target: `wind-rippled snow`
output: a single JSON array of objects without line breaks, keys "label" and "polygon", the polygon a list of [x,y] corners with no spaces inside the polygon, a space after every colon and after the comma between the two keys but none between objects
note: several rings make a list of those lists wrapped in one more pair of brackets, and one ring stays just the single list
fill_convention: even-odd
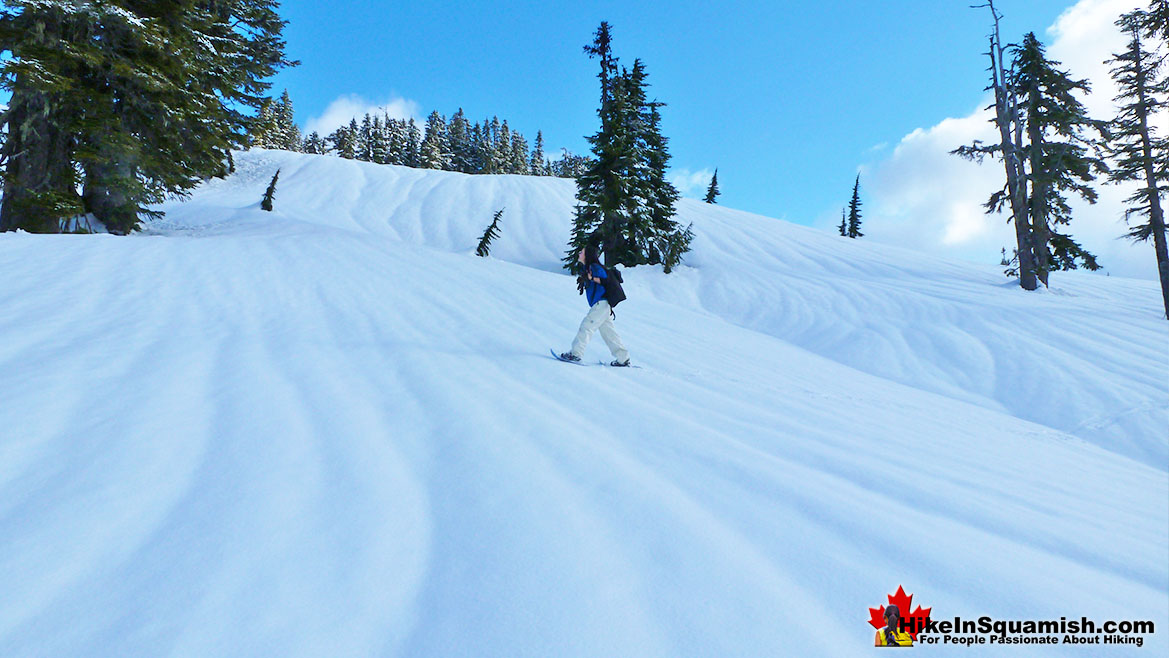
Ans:
[{"label": "wind-rippled snow", "polygon": [[[603,656],[852,655],[872,651],[868,612],[901,584],[938,617],[1153,619],[1169,618],[1169,338],[1155,282],[1057,272],[1051,291],[1022,293],[991,267],[938,259],[684,199],[678,218],[695,226],[694,251],[677,273],[629,269],[616,326],[641,369],[579,368],[553,361],[547,349],[566,349],[587,306],[560,267],[574,204],[572,181],[514,176],[469,176],[278,152],[237,153],[237,175],[207,184],[143,233],[131,237],[0,234],[0,655],[223,656]],[[506,208],[490,259],[470,255],[499,208]],[[1158,654],[1168,644],[1162,631],[1116,653]],[[274,213],[259,211],[260,196],[279,166]],[[596,338],[585,363],[609,358]],[[1068,653],[1060,645],[1011,651]]]}]

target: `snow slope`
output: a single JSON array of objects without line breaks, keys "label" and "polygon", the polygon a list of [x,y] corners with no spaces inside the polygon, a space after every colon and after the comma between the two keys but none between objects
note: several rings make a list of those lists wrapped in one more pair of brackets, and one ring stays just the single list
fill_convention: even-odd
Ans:
[{"label": "snow slope", "polygon": [[[133,237],[0,235],[0,575],[0,655],[598,656],[851,655],[869,651],[868,611],[900,584],[939,617],[1169,619],[1169,355],[1154,282],[1061,273],[1044,293],[1022,293],[993,268],[935,259],[689,200],[678,209],[697,234],[687,266],[668,276],[647,267],[630,270],[617,325],[640,370],[573,367],[548,358],[547,347],[566,348],[586,307],[559,266],[574,203],[572,182],[512,176],[464,176],[277,152],[239,153],[237,175],[207,184],[144,233]],[[502,234],[487,260],[469,255],[492,213],[503,206]],[[1108,652],[1155,655],[1169,647],[1165,625],[1141,647]],[[258,211],[259,196],[279,166],[276,213]],[[1063,655],[1061,646],[1012,650]],[[607,357],[598,337],[588,358]]]}]

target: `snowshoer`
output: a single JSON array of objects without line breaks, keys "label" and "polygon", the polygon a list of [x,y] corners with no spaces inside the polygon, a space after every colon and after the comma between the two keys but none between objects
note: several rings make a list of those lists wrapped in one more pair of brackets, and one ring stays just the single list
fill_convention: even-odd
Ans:
[{"label": "snowshoer", "polygon": [[591,308],[582,321],[570,351],[562,354],[560,358],[571,361],[580,361],[594,331],[599,330],[602,337],[614,357],[610,365],[621,367],[630,366],[630,357],[614,327],[612,310],[605,294],[605,280],[609,275],[600,262],[597,247],[587,246],[578,253],[578,261],[583,267],[583,271],[578,279],[578,288],[585,296]]}]

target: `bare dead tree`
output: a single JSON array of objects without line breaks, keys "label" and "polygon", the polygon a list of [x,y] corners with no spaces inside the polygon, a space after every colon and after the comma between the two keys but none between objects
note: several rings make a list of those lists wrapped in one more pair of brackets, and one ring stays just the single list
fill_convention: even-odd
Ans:
[{"label": "bare dead tree", "polygon": [[993,194],[985,205],[987,212],[1000,212],[1005,205],[1009,206],[1016,233],[1019,285],[1026,290],[1036,290],[1037,282],[1033,231],[1029,218],[1029,202],[1022,145],[1023,135],[1023,117],[1017,101],[1018,97],[1007,76],[1006,49],[1001,40],[999,24],[1002,16],[995,8],[992,0],[988,0],[985,4],[975,5],[970,8],[989,7],[993,21],[993,30],[989,37],[989,49],[991,84],[994,94],[995,123],[1001,140],[996,144],[985,144],[976,140],[973,145],[960,147],[952,152],[962,157],[981,162],[986,155],[998,154],[1002,160],[1007,180],[1003,188]]}]

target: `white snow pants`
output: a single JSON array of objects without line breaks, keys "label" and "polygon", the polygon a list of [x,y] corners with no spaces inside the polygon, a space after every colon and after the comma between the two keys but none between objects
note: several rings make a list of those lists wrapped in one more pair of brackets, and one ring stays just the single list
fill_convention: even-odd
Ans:
[{"label": "white snow pants", "polygon": [[583,358],[586,347],[592,336],[593,332],[599,329],[602,337],[615,359],[620,362],[629,361],[629,355],[614,327],[611,315],[611,309],[607,300],[602,299],[592,306],[582,322],[572,345],[571,351],[575,356]]}]

